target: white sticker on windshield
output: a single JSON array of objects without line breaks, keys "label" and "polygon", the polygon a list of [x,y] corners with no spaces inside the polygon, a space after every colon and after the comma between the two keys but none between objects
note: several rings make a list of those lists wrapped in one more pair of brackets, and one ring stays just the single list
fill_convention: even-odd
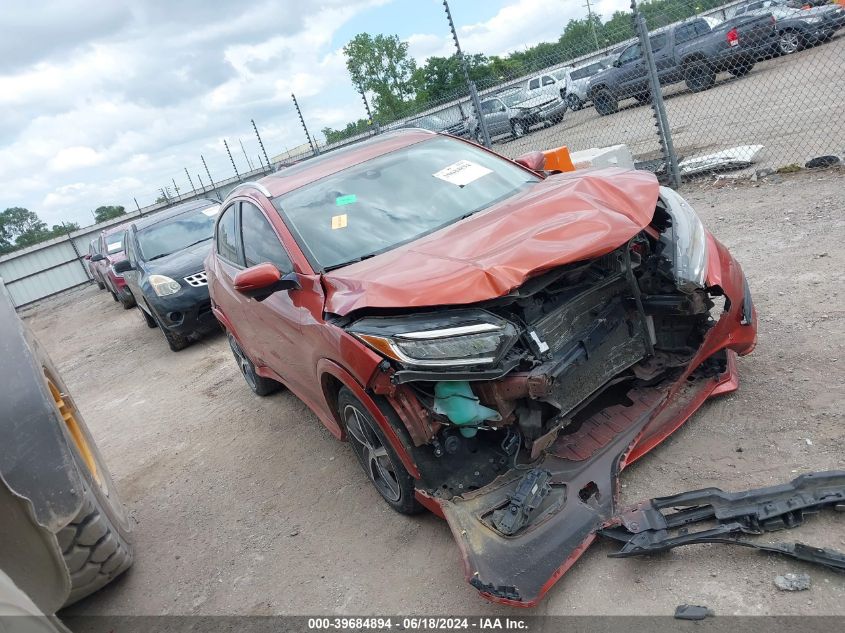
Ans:
[{"label": "white sticker on windshield", "polygon": [[219,205],[215,205],[202,210],[202,213],[211,217],[216,216],[219,210]]},{"label": "white sticker on windshield", "polygon": [[458,186],[462,187],[488,174],[492,173],[492,170],[472,162],[465,160],[461,160],[433,174],[433,176],[440,179]]}]

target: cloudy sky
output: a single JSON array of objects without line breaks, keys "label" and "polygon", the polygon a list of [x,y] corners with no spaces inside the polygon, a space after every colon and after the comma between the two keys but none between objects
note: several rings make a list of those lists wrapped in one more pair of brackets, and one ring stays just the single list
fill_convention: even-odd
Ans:
[{"label": "cloudy sky", "polygon": [[[4,0],[0,24],[0,209],[21,205],[38,213],[49,225],[65,220],[91,225],[93,208],[110,203],[134,208],[133,195],[142,206],[152,203],[162,185],[187,187],[186,166],[196,184],[203,154],[216,181],[234,175],[222,142],[227,138],[241,172],[248,168],[239,140],[254,164],[260,151],[249,121],[255,119],[271,157],[306,142],[289,96],[295,92],[310,130],[340,126],[365,114],[359,97],[349,83],[341,47],[358,32],[396,34],[410,42],[412,55],[421,63],[427,56],[452,54],[451,43],[440,0],[107,0]],[[463,47],[467,53],[503,54],[544,41],[556,41],[569,19],[585,15],[582,0],[451,0],[450,4]],[[599,0],[592,4],[605,16],[628,6],[628,0]]]}]

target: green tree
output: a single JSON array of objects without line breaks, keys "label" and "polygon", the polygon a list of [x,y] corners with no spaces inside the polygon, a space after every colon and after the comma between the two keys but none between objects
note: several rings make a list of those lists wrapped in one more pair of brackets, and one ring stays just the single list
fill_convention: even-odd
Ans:
[{"label": "green tree", "polygon": [[33,212],[21,207],[12,207],[4,210],[0,215],[0,252],[8,252],[16,248],[32,244],[50,238],[50,231],[45,223]]},{"label": "green tree", "polygon": [[124,206],[99,206],[94,212],[95,218],[95,222],[99,223],[125,215],[126,212]]},{"label": "green tree", "polygon": [[372,131],[373,127],[372,122],[362,118],[354,122],[348,123],[345,128],[338,130],[328,127],[321,129],[324,135],[327,143],[336,143],[360,134]]},{"label": "green tree", "polygon": [[408,43],[401,41],[397,35],[388,36],[380,34],[373,37],[367,33],[362,33],[355,36],[343,49],[346,59],[346,66],[354,85],[362,90],[375,94],[374,107],[380,120],[400,118],[405,110],[406,101],[413,97],[412,75],[416,67],[414,60],[408,55]]}]

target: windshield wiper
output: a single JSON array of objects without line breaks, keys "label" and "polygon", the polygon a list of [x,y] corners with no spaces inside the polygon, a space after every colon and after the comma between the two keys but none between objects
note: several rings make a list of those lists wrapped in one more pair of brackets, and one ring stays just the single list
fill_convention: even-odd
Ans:
[{"label": "windshield wiper", "polygon": [[213,235],[206,237],[191,243],[185,246],[180,250],[183,250],[191,247],[192,246],[196,245],[208,240],[212,239]]},{"label": "windshield wiper", "polygon": [[173,253],[163,253],[152,257],[147,260],[148,261],[153,261],[170,255]]},{"label": "windshield wiper", "polygon": [[325,267],[324,271],[328,272],[328,271],[347,266],[351,264],[360,262],[373,257],[382,251],[378,251],[376,252],[370,253],[347,261],[342,263],[329,266]]}]

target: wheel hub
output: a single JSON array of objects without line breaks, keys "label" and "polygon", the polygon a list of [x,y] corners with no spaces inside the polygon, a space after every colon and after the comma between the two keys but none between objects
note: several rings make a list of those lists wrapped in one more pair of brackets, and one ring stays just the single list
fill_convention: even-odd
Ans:
[{"label": "wheel hub", "polygon": [[393,502],[398,501],[402,494],[392,461],[387,451],[372,428],[368,419],[354,406],[348,405],[343,413],[349,435],[356,447],[356,452],[367,474],[380,493],[387,499]]}]

